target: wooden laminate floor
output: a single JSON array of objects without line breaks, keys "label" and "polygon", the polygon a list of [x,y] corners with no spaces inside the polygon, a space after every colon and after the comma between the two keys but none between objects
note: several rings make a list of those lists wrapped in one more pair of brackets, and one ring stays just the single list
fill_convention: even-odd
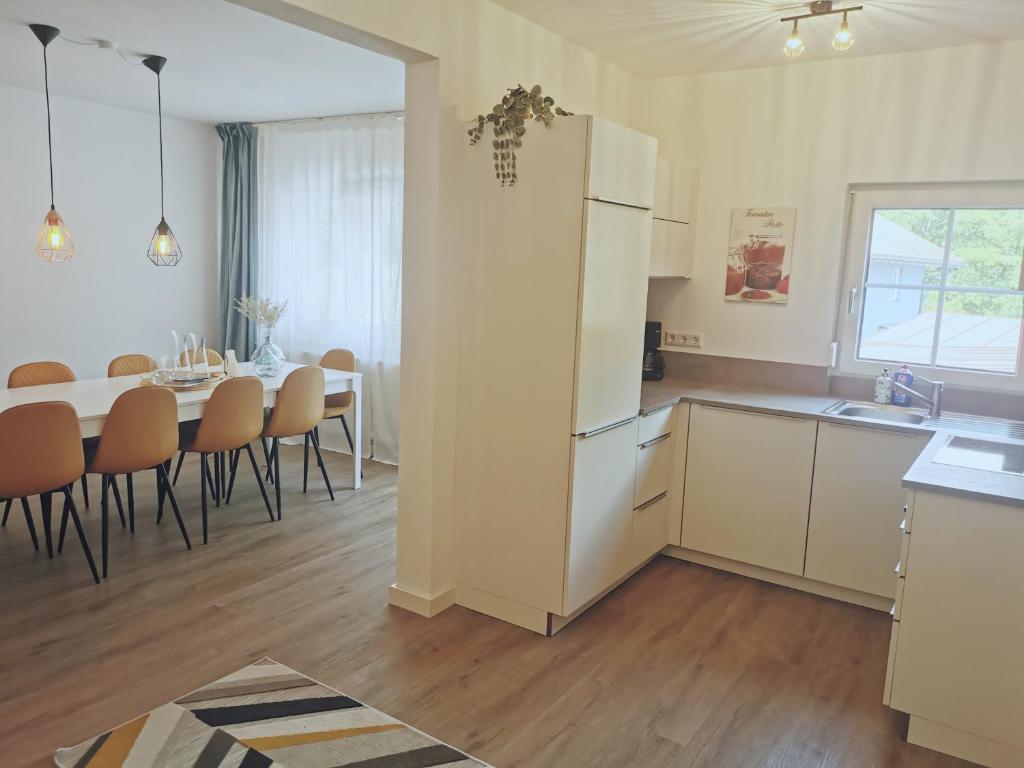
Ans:
[{"label": "wooden laminate floor", "polygon": [[[111,575],[100,587],[92,583],[75,540],[54,562],[32,551],[18,507],[0,536],[0,766],[48,766],[54,748],[79,742],[267,654],[502,768],[517,766],[955,766],[963,763],[902,742],[904,718],[880,704],[889,629],[889,616],[660,557],[558,636],[548,639],[455,606],[431,621],[387,606],[387,588],[394,575],[397,472],[391,467],[369,462],[362,491],[340,490],[333,504],[312,472],[309,494],[301,495],[301,450],[286,447],[282,449],[285,513],[282,523],[268,523],[251,474],[240,474],[231,506],[211,511],[211,541],[201,546],[196,462],[187,462],[177,492],[197,546],[186,553],[172,520],[155,527],[152,479],[136,479],[137,533],[112,528]],[[348,457],[327,455],[336,488],[347,488]],[[84,516],[98,555],[98,504]]]}]

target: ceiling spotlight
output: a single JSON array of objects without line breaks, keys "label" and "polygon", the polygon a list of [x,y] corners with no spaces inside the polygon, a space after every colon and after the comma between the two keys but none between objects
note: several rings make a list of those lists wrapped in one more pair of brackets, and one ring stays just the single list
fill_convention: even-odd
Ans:
[{"label": "ceiling spotlight", "polygon": [[839,30],[834,37],[832,43],[833,48],[838,51],[844,51],[848,49],[855,43],[855,39],[850,31],[847,16],[847,12],[844,11],[842,21]]},{"label": "ceiling spotlight", "polygon": [[805,49],[805,47],[799,35],[797,20],[793,20],[793,25],[791,33],[787,41],[784,46],[783,51],[786,56],[792,58],[796,57],[802,54]]}]

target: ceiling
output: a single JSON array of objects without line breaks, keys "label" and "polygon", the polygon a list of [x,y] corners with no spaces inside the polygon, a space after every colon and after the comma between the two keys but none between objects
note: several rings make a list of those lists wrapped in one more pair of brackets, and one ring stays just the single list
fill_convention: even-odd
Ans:
[{"label": "ceiling", "polygon": [[0,83],[39,90],[44,86],[40,45],[26,24],[43,23],[60,28],[63,34],[48,47],[51,93],[142,111],[156,112],[155,76],[142,66],[128,66],[115,51],[74,44],[63,38],[87,41],[102,39],[116,42],[132,62],[142,54],[159,54],[169,59],[161,77],[164,114],[207,122],[257,121],[400,110],[404,102],[404,65],[398,61],[219,0],[3,0],[0,4]]},{"label": "ceiling", "polygon": [[865,0],[834,3],[838,7],[862,4],[865,9],[848,17],[856,42],[852,49],[839,54],[830,45],[842,17],[835,16],[801,22],[800,31],[807,50],[797,59],[786,59],[781,52],[791,26],[779,22],[780,17],[807,12],[807,5],[778,0],[494,0],[501,5],[594,52],[598,56],[642,76],[655,77],[794,64],[814,60],[936,48],[984,42],[1024,38],[1024,0]]}]

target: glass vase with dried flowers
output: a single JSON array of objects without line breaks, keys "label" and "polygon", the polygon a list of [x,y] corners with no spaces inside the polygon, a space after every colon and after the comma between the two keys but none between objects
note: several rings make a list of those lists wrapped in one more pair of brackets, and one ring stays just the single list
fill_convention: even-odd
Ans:
[{"label": "glass vase with dried flowers", "polygon": [[244,317],[263,329],[263,343],[254,350],[251,360],[257,375],[261,377],[273,377],[279,372],[285,360],[284,352],[270,339],[273,330],[285,313],[288,301],[279,302],[244,295],[235,301],[235,309]]}]

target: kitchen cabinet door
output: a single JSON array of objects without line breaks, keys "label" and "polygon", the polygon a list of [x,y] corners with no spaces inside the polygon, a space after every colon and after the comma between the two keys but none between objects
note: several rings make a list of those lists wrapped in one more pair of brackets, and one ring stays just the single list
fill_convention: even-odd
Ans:
[{"label": "kitchen cabinet door", "polygon": [[810,420],[691,405],[681,540],[683,547],[796,575],[802,575],[817,422]]},{"label": "kitchen cabinet door", "polygon": [[657,139],[597,117],[591,117],[590,150],[587,174],[587,197],[591,199],[617,202],[649,209],[653,206],[657,157]]},{"label": "kitchen cabinet door", "polygon": [[657,219],[653,220],[652,233],[652,246],[650,264],[650,277],[692,277],[693,257],[691,248],[689,224]]},{"label": "kitchen cabinet door", "polygon": [[564,615],[569,615],[605,590],[628,572],[633,522],[633,491],[638,429],[636,419],[625,424],[587,437],[572,438],[572,470],[568,550],[564,608]]},{"label": "kitchen cabinet door", "polygon": [[819,425],[814,471],[804,576],[815,580],[889,598],[895,597],[896,582],[892,570],[900,556],[900,523],[907,497],[901,479],[927,443],[928,437],[869,428],[847,426],[824,422]]},{"label": "kitchen cabinet door", "polygon": [[644,324],[646,313],[651,227],[650,211],[588,200],[584,207],[583,280],[577,344],[576,392],[573,434],[579,434],[636,416],[639,410],[641,379],[638,371],[643,354]]},{"label": "kitchen cabinet door", "polygon": [[699,177],[698,171],[666,157],[658,157],[653,214],[657,218],[686,223],[693,223],[693,210]]}]

